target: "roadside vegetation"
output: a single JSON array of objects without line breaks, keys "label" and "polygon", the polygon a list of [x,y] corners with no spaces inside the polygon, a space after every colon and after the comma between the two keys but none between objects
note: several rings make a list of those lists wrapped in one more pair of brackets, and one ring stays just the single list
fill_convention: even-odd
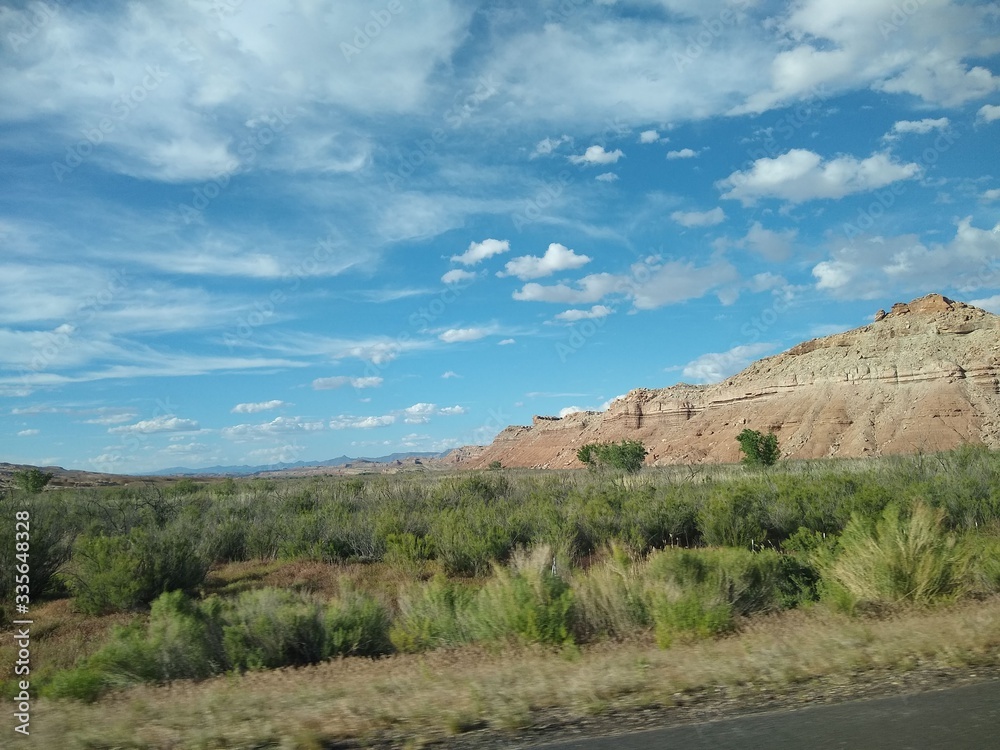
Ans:
[{"label": "roadside vegetation", "polygon": [[[706,655],[751,648],[790,630],[803,652],[798,665],[793,646],[782,646],[768,673],[776,685],[805,676],[939,657],[953,664],[996,661],[1000,617],[963,641],[940,623],[997,612],[1000,589],[1000,454],[975,446],[940,455],[825,462],[748,462],[744,465],[633,470],[609,457],[639,455],[626,441],[607,454],[596,471],[541,472],[494,469],[486,472],[271,480],[180,481],[171,486],[11,492],[0,500],[7,518],[17,509],[31,510],[32,610],[35,618],[32,685],[40,694],[38,717],[59,715],[73,747],[226,747],[236,729],[219,729],[218,741],[163,731],[162,739],[129,746],[111,706],[165,702],[165,721],[176,722],[182,700],[162,686],[182,679],[215,709],[217,721],[238,723],[261,707],[222,698],[237,684],[263,704],[267,690],[284,690],[319,708],[302,691],[343,696],[354,675],[378,673],[389,693],[394,663],[402,684],[429,691],[424,715],[402,717],[431,735],[489,726],[505,728],[528,724],[533,710],[561,705],[589,713],[645,700],[662,705],[667,683],[640,670],[616,669],[605,697],[548,687],[543,701],[526,681],[532,664],[553,675],[592,670],[607,654],[665,666],[656,653]],[[417,658],[446,672],[464,664],[472,680],[485,653],[525,665],[503,711],[491,695],[438,706],[441,674],[413,675]],[[335,725],[303,713],[300,730],[322,743],[389,729],[393,721],[359,705],[352,720]],[[923,640],[914,652],[891,630],[905,619]],[[264,720],[254,743],[283,742],[286,730]],[[888,641],[849,643],[855,634],[882,628]],[[0,568],[12,566],[13,537],[0,539]],[[727,661],[725,682],[740,683],[738,659]],[[816,638],[846,644],[819,658]],[[12,582],[0,580],[0,599],[7,608],[13,600]],[[0,661],[13,661],[12,639],[3,640]],[[284,666],[298,669],[270,682],[266,675]],[[693,674],[715,674],[717,667],[702,665]],[[925,631],[920,618],[939,624]]]}]

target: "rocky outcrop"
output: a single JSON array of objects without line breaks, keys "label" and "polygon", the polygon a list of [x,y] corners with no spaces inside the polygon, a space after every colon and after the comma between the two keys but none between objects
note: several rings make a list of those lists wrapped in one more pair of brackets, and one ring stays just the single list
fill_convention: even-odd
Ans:
[{"label": "rocky outcrop", "polygon": [[934,293],[879,313],[872,324],[839,334],[804,342],[781,354],[760,360],[722,383],[704,386],[681,384],[661,389],[636,389],[614,403],[604,412],[580,412],[562,418],[536,417],[531,426],[509,427],[479,453],[468,452],[457,465],[479,469],[498,459],[505,466],[564,468],[578,466],[576,451],[583,444],[596,441],[641,440],[651,452],[646,461],[656,464],[735,461],[740,457],[736,435],[744,428],[776,431],[785,457],[857,456],[947,450],[964,443],[981,443],[1000,448],[1000,317]]}]

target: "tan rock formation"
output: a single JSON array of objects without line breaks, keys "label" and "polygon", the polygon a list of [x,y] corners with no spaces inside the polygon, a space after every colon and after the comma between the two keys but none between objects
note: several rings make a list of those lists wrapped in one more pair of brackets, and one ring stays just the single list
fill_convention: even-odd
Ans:
[{"label": "tan rock formation", "polygon": [[805,342],[779,355],[759,360],[743,371],[718,384],[699,386],[681,384],[661,389],[636,389],[612,404],[606,412],[582,412],[563,417],[535,417],[531,426],[509,426],[483,451],[465,450],[457,465],[469,468],[484,468],[497,459],[506,467],[579,468],[575,453],[582,444],[598,441],[641,440],[650,452],[647,463],[660,464],[738,461],[737,434],[745,428],[776,431],[785,458],[845,457],[946,450],[968,442],[1000,447],[1000,317],[934,293],[880,313],[872,324],[842,333]]}]

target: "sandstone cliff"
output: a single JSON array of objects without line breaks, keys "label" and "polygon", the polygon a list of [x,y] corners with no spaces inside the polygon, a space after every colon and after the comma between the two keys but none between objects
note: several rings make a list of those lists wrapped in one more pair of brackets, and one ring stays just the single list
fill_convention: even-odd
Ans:
[{"label": "sandstone cliff", "polygon": [[706,386],[678,385],[661,389],[636,389],[615,402],[604,412],[581,412],[561,418],[536,416],[531,426],[508,426],[488,447],[456,456],[459,467],[484,468],[495,459],[510,467],[566,468],[580,465],[575,456],[579,446],[594,441],[641,440],[650,452],[646,463],[659,464],[737,461],[740,455],[736,435],[745,428],[776,431],[785,458],[841,457],[947,450],[964,443],[981,443],[1000,448],[1000,316],[934,294],[878,312],[872,325],[799,344],[784,353],[760,360],[721,383]]}]

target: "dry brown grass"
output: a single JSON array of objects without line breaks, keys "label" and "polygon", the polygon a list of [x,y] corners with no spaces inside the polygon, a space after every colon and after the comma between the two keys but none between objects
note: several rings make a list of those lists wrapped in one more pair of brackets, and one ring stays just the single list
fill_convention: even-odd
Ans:
[{"label": "dry brown grass", "polygon": [[390,736],[412,745],[477,726],[511,729],[530,725],[539,712],[559,708],[569,716],[589,716],[606,711],[675,703],[679,693],[722,685],[754,684],[779,693],[791,684],[827,674],[847,678],[861,670],[884,668],[908,669],[920,664],[955,666],[1000,663],[1000,598],[934,611],[912,610],[884,620],[851,619],[818,608],[754,620],[737,636],[658,650],[649,642],[631,642],[563,652],[530,648],[494,652],[473,648],[377,660],[345,659],[307,668],[224,677],[166,687],[137,687],[91,705],[41,700],[35,704],[31,730],[38,747],[83,748],[142,747],[151,749],[258,747],[316,747],[339,739]]}]

